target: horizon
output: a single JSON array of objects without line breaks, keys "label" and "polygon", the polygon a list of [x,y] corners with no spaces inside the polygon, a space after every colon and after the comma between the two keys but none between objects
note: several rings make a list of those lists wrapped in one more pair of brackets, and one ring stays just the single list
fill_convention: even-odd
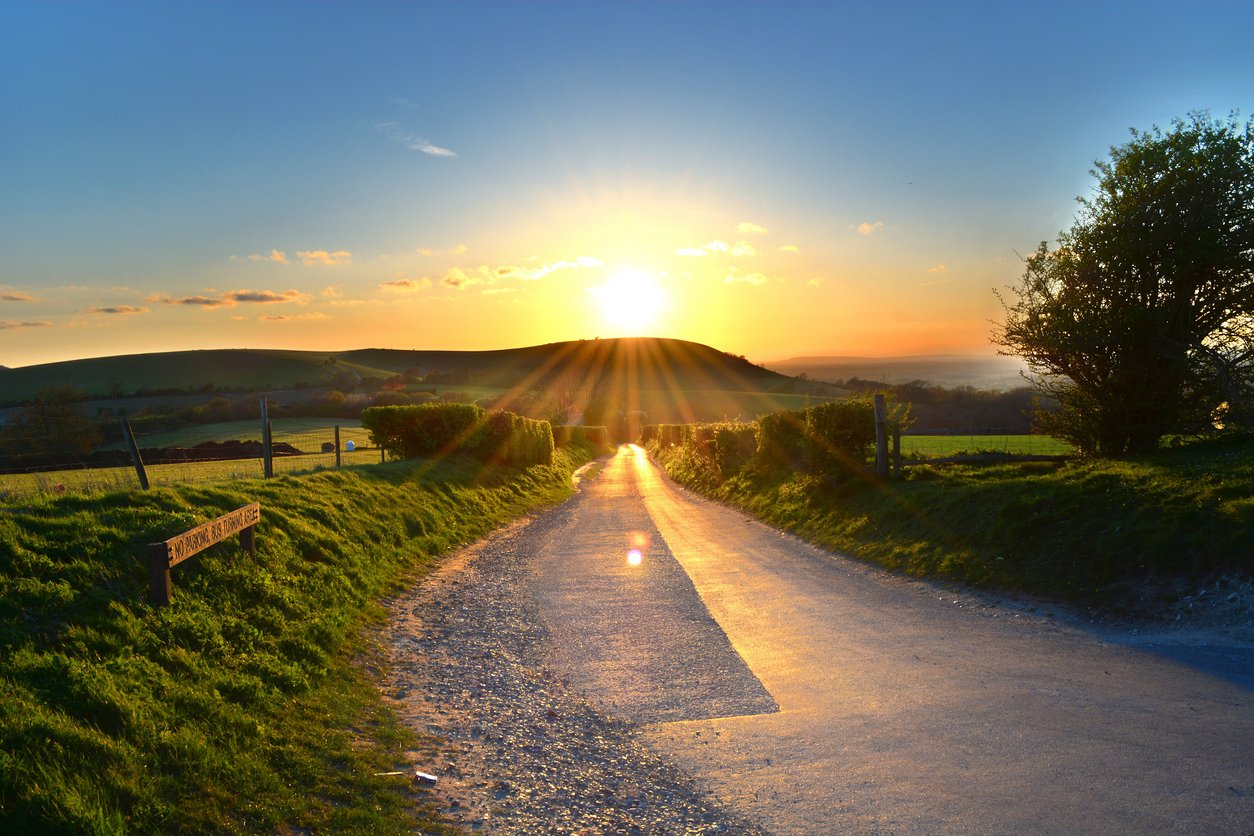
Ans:
[{"label": "horizon", "polygon": [[[305,347],[224,346],[215,348],[162,348],[143,352],[95,354],[12,366],[0,362],[0,369],[24,369],[34,366],[143,355],[205,351],[307,352],[317,354],[347,354],[360,351],[399,351],[464,353],[520,350],[569,342],[626,339],[650,339],[695,342],[676,337],[659,336],[639,337],[595,337],[577,340],[559,340],[523,345],[499,346],[477,349],[453,349],[441,347],[397,348],[365,345],[333,350]],[[772,364],[800,363],[804,361],[837,361],[844,363],[867,361],[900,361],[959,360],[1009,364],[1023,362],[1018,358],[995,354],[946,352],[893,355],[812,354],[762,359],[747,356],[722,347],[696,343],[729,355],[741,357],[756,365],[768,367]]]},{"label": "horizon", "polygon": [[1069,225],[1092,183],[1091,164],[1139,130],[1206,108],[1216,115],[1254,110],[1253,6],[1210,0],[1183,17],[1174,3],[860,6],[642,3],[569,7],[470,1],[452,8],[255,5],[233,2],[194,7],[125,2],[104,6],[12,5],[0,100],[7,119],[0,229],[0,365],[15,368],[90,357],[233,347],[339,352],[369,345],[405,350],[482,351],[601,337],[652,336],[689,340],[766,363],[816,356],[879,359],[936,355],[997,359],[990,337],[1002,311],[994,291],[1017,283],[1025,254]]}]

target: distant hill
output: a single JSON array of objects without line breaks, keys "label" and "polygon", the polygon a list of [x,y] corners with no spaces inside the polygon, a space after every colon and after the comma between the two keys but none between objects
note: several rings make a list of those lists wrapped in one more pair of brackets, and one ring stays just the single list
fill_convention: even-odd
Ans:
[{"label": "distant hill", "polygon": [[331,371],[346,369],[361,377],[389,377],[411,368],[423,375],[439,373],[449,382],[518,390],[565,387],[582,391],[640,389],[703,390],[762,392],[786,388],[796,383],[788,377],[713,348],[681,340],[654,338],[629,338],[567,342],[492,351],[467,351],[368,349],[334,352],[239,349],[184,351],[92,358],[0,370],[0,403],[13,404],[29,400],[40,388],[65,385],[98,397],[214,390],[243,391],[320,386]]},{"label": "distant hill", "polygon": [[799,357],[767,363],[770,368],[791,376],[804,374],[810,379],[834,382],[856,378],[899,384],[918,380],[949,388],[965,386],[997,391],[1015,388],[1026,385],[1019,373],[1026,367],[1018,358],[996,356],[990,357],[963,355],[918,355],[891,357],[827,356]]}]

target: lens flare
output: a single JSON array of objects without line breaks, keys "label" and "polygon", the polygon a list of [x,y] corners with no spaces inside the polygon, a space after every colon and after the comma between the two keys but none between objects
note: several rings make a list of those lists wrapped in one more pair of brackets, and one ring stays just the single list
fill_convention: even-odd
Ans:
[{"label": "lens flare", "polygon": [[631,566],[638,566],[642,564],[643,558],[642,552],[638,549],[631,549],[627,555],[627,563]]}]

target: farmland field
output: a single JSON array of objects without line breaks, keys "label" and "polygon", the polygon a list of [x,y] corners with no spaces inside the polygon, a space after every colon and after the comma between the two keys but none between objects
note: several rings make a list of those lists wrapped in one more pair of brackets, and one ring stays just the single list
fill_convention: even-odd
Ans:
[{"label": "farmland field", "polygon": [[[355,419],[309,417],[305,418],[276,418],[271,421],[273,441],[287,443],[304,452],[317,452],[324,442],[333,441],[335,425],[341,426],[341,445],[352,439],[356,447],[369,446],[368,434]],[[246,420],[189,426],[173,430],[136,436],[139,447],[190,447],[206,441],[247,440],[259,441],[261,437],[260,420]],[[125,444],[121,442],[109,446],[105,449],[125,449]]]},{"label": "farmland field", "polygon": [[1000,452],[1025,455],[1070,455],[1075,453],[1075,449],[1065,442],[1045,435],[902,435],[901,448],[904,456],[941,457],[973,452]]},{"label": "farmland field", "polygon": [[[354,441],[355,451],[341,450],[341,463],[345,466],[380,463],[380,451],[370,446],[368,434],[359,424],[341,419],[304,418],[300,419],[277,419],[271,422],[274,442],[287,442],[302,451],[303,455],[274,457],[275,475],[335,467],[335,452],[320,452],[323,442],[333,442],[336,422],[341,425],[341,446]],[[0,502],[8,502],[37,493],[94,493],[130,490],[140,487],[133,467],[89,468],[14,474],[0,474]],[[223,482],[263,476],[263,464],[260,458],[148,465],[145,469],[151,485]],[[195,426],[136,438],[141,447],[191,446],[204,441],[261,440],[258,421],[239,421]]]}]

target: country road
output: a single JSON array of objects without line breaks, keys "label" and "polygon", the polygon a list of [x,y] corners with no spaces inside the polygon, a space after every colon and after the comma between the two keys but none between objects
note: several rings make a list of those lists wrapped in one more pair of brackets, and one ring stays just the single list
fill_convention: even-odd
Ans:
[{"label": "country road", "polygon": [[436,573],[392,601],[387,637],[392,659],[384,689],[405,723],[442,741],[438,748],[410,754],[419,770],[440,774],[430,800],[445,817],[468,830],[495,833],[1210,833],[1254,834],[1254,644],[1211,631],[1138,632],[1090,624],[1075,614],[902,578],[818,549],[672,485],[639,447],[622,446],[569,502],[504,529],[450,557]]},{"label": "country road", "polygon": [[[726,807],[776,833],[863,832],[1254,832],[1254,693],[1248,679],[1218,677],[1055,619],[882,573],[808,546],[671,485],[638,447],[624,445],[543,537],[531,544],[529,589],[546,629],[548,660],[599,708],[639,724],[646,744],[709,787]],[[1234,648],[1237,660],[1253,660],[1247,649]]]}]

